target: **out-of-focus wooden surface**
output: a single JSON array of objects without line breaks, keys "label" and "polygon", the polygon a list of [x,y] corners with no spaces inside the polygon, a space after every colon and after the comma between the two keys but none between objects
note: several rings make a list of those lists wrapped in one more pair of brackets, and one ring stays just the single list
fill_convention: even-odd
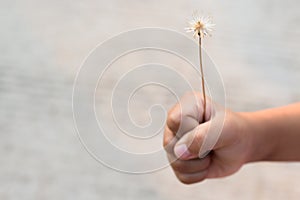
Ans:
[{"label": "out-of-focus wooden surface", "polygon": [[145,26],[164,27],[182,32],[186,24],[186,20],[195,8],[212,14],[217,25],[214,36],[205,41],[206,49],[219,67],[225,84],[228,107],[238,111],[249,111],[283,105],[300,100],[299,82],[300,78],[300,26],[299,1],[295,0],[282,1],[256,0],[216,2],[206,1],[140,1],[136,0],[128,1],[117,0],[105,1],[39,1],[35,0],[17,1],[2,0],[0,8],[0,131],[0,199],[6,200],[17,199],[151,199],[300,199],[300,164],[266,163],[254,164],[243,167],[237,174],[221,180],[211,180],[191,186],[185,186],[177,181],[170,168],[151,174],[136,176],[116,172],[101,165],[89,156],[78,140],[74,128],[71,103],[72,85],[79,65],[91,49],[104,40],[122,31]]}]

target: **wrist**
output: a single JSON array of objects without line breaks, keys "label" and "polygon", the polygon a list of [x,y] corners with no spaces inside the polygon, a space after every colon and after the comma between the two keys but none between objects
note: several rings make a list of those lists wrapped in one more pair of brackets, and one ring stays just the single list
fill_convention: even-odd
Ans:
[{"label": "wrist", "polygon": [[265,115],[263,115],[259,112],[249,112],[247,113],[240,113],[243,119],[243,127],[242,131],[248,141],[247,140],[248,149],[248,153],[246,161],[248,163],[253,162],[266,161],[270,158],[274,148],[275,142],[275,138],[270,135],[270,130],[269,132],[267,128],[268,126],[268,119],[265,118]]}]

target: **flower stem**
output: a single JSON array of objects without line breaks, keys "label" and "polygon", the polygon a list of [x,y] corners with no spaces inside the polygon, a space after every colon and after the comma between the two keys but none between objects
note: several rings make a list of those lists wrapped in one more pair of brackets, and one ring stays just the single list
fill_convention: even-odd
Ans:
[{"label": "flower stem", "polygon": [[206,109],[206,97],[205,86],[204,75],[202,61],[202,48],[201,48],[202,46],[201,35],[199,35],[199,58],[200,64],[201,78],[202,86],[203,102],[203,122],[205,121]]}]

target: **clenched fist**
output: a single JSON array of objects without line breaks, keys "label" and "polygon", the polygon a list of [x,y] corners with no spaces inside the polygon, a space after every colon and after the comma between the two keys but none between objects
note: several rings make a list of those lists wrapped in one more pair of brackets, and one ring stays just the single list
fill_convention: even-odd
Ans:
[{"label": "clenched fist", "polygon": [[199,182],[207,178],[214,178],[227,176],[237,171],[249,158],[252,141],[243,129],[245,122],[243,114],[238,114],[225,109],[218,105],[208,100],[206,108],[205,116],[203,116],[204,110],[203,105],[203,101],[201,93],[186,93],[181,99],[169,112],[165,128],[164,137],[164,146],[171,165],[176,175],[181,182],[188,184]]}]

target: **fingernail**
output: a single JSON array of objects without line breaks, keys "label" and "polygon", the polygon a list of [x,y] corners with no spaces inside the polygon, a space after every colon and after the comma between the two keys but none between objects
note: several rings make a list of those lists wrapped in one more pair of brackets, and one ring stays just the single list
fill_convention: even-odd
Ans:
[{"label": "fingernail", "polygon": [[175,145],[174,152],[177,158],[180,158],[187,159],[193,155],[189,152],[189,151],[186,145],[185,144],[181,144],[177,146],[176,147]]}]

